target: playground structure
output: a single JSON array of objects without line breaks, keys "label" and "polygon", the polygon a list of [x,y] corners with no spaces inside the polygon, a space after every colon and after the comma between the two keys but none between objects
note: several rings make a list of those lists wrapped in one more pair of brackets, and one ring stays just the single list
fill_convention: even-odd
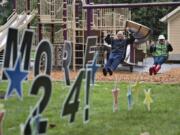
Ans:
[{"label": "playground structure", "polygon": [[[72,69],[75,70],[83,66],[83,60],[84,52],[86,45],[86,40],[87,36],[94,35],[98,36],[97,50],[99,51],[99,56],[98,63],[103,64],[104,54],[104,45],[103,47],[104,39],[104,33],[115,33],[120,30],[124,30],[126,23],[126,21],[131,19],[130,11],[128,8],[132,6],[138,7],[143,6],[147,7],[149,3],[145,4],[109,4],[92,4],[90,0],[85,1],[79,0],[18,0],[14,0],[13,5],[14,12],[8,19],[6,24],[0,27],[0,31],[2,35],[7,35],[7,31],[8,27],[11,27],[13,22],[18,22],[13,15],[20,16],[25,14],[27,20],[25,24],[17,23],[23,26],[17,25],[15,26],[22,29],[27,28],[31,28],[35,29],[36,38],[35,41],[38,42],[43,38],[49,38],[54,48],[54,54],[53,65],[56,67],[62,66],[62,50],[65,39],[71,41],[73,46]],[[162,3],[153,3],[148,6],[176,6],[180,5],[180,2]],[[36,15],[37,17],[37,27],[31,27],[30,23]],[[3,51],[4,44],[1,44],[1,51]],[[5,40],[4,36],[2,36],[0,40]],[[31,15],[30,19],[27,18]]]},{"label": "playground structure", "polygon": [[[46,38],[50,39],[51,43],[53,44],[54,50],[54,57],[53,66],[57,67],[61,66],[62,62],[62,51],[64,40],[68,40],[72,41],[73,49],[73,56],[72,63],[73,61],[72,68],[75,70],[83,66],[83,59],[87,36],[92,35],[98,35],[98,41],[97,48],[100,52],[100,57],[97,63],[103,63],[103,46],[102,46],[104,38],[104,32],[110,32],[115,33],[119,30],[124,30],[126,20],[130,19],[130,13],[128,9],[96,9],[91,12],[91,16],[88,18],[87,10],[83,10],[83,4],[81,0],[39,0],[35,1],[26,0],[28,1],[20,0],[14,0],[14,10],[13,14],[20,14],[25,13],[30,16],[35,11],[37,12],[36,16],[38,17],[38,27],[36,30],[36,37],[38,37],[37,42],[41,40],[42,38]],[[13,18],[15,18],[12,14],[7,21],[7,22],[3,27],[8,26],[5,28],[11,27],[10,22],[14,22]],[[29,24],[32,19],[22,26],[29,28],[33,28]],[[91,19],[91,33],[89,27],[87,24],[87,19]],[[5,33],[2,29],[4,35],[7,35],[7,28]],[[2,45],[1,50],[3,50],[4,43]],[[3,37],[4,41],[7,40]],[[18,24],[16,27],[20,27]]]},{"label": "playground structure", "polygon": [[[104,31],[112,32],[116,33],[117,30],[124,30],[126,20],[130,19],[129,9],[96,9],[91,12],[90,17],[88,11],[83,9],[83,4],[81,0],[68,1],[64,0],[62,1],[52,0],[48,2],[47,0],[40,0],[39,19],[39,41],[43,37],[47,37],[51,39],[52,44],[54,45],[55,55],[54,66],[61,66],[62,52],[62,47],[64,40],[68,40],[72,41],[73,49],[73,53],[72,66],[73,70],[80,69],[83,65],[83,59],[87,36],[92,35],[98,35],[98,41],[97,48],[100,53],[100,57],[97,63],[103,63],[103,45],[102,47],[104,36]],[[91,22],[91,31],[89,28],[90,26],[86,24],[89,18]],[[49,28],[49,31],[47,31],[47,24]]]}]

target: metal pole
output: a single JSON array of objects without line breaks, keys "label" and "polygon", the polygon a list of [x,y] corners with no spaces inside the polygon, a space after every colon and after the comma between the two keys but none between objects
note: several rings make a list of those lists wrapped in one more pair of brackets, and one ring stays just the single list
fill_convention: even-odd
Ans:
[{"label": "metal pole", "polygon": [[54,32],[55,34],[54,29],[55,28],[53,22],[51,25],[51,42],[53,45],[54,41]]},{"label": "metal pole", "polygon": [[76,6],[74,5],[76,5],[76,1],[74,0],[73,0],[72,5],[73,10],[72,8],[73,14],[72,12],[73,16],[73,20],[72,18],[73,22],[72,24],[73,36],[73,69],[75,72],[76,68],[76,57],[75,59],[76,55],[76,51],[75,53],[76,45],[75,47],[76,40],[75,35],[76,37],[76,31],[75,33],[76,27],[76,12],[75,14],[76,10]]},{"label": "metal pole", "polygon": [[16,11],[16,0],[13,0],[13,11]]},{"label": "metal pole", "polygon": [[83,8],[87,9],[91,9],[104,8],[133,8],[148,7],[160,7],[175,6],[180,6],[180,2],[153,2],[151,3],[134,3],[128,4],[130,3],[126,4],[128,3],[122,4],[124,3],[118,4],[94,4],[92,5],[88,3],[83,6]]},{"label": "metal pole", "polygon": [[[27,12],[26,10],[28,16],[29,14],[30,16],[30,0],[27,0],[27,10],[26,8]],[[30,22],[27,27],[29,30],[30,26]]]},{"label": "metal pole", "polygon": [[42,25],[40,19],[40,0],[38,0],[38,31],[39,41],[41,41],[42,37]]},{"label": "metal pole", "polygon": [[64,22],[63,29],[64,29],[63,32],[64,40],[67,40],[67,0],[63,0],[63,24]]},{"label": "metal pole", "polygon": [[26,7],[27,5],[26,11],[29,16],[30,12],[30,0],[27,0],[27,4]]},{"label": "metal pole", "polygon": [[[90,36],[91,34],[91,27],[92,23],[93,19],[92,21],[93,13],[91,8],[88,8],[87,11],[87,36]],[[92,1],[93,0],[87,0],[87,4],[90,4]]]},{"label": "metal pole", "polygon": [[52,21],[51,28],[51,39],[50,37],[52,45],[54,42],[54,24],[53,24],[55,17],[54,19],[55,13],[54,9],[55,11],[55,3],[54,2],[56,1],[52,0],[51,1],[51,20],[52,18],[51,23]]}]

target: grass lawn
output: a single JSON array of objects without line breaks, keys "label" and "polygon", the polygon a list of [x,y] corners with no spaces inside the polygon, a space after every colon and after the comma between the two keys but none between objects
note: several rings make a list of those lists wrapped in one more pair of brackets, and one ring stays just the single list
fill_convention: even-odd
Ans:
[{"label": "grass lawn", "polygon": [[[112,90],[114,84],[109,82],[98,82],[94,88],[91,92],[91,98],[90,119],[89,123],[85,124],[83,122],[83,109],[84,105],[83,88],[83,84],[82,86],[80,100],[80,105],[78,113],[76,115],[75,123],[71,124],[68,123],[68,117],[62,118],[60,115],[62,111],[62,106],[65,99],[68,93],[69,87],[65,87],[64,82],[53,82],[52,97],[46,109],[42,114],[44,118],[49,118],[49,124],[55,124],[55,127],[48,127],[48,131],[47,135],[139,135],[143,132],[148,132],[152,135],[180,135],[180,84],[144,84],[141,86],[141,90],[139,98],[139,101],[135,103],[132,110],[130,111],[127,110],[127,83],[122,83],[118,86],[121,90],[119,96],[119,112],[112,112],[112,105],[113,103],[111,90]],[[20,135],[20,130],[19,125],[25,122],[29,114],[30,106],[34,107],[36,103],[41,95],[41,93],[38,94],[38,96],[28,96],[29,87],[31,87],[31,82],[27,83],[24,83],[23,90],[24,97],[22,101],[18,100],[16,95],[14,96],[5,101],[5,100],[0,99],[0,103],[4,103],[6,111],[6,116],[3,125],[4,135]],[[152,97],[154,101],[151,106],[151,110],[149,113],[143,103],[144,99],[144,95],[143,88],[151,88]],[[0,90],[6,90],[7,86],[7,82],[2,82],[0,86]]]}]

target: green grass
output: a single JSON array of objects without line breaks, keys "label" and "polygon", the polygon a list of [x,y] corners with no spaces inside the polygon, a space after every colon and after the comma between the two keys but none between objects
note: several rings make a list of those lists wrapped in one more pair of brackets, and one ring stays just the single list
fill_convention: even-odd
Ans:
[{"label": "green grass", "polygon": [[[143,132],[148,132],[152,135],[180,135],[180,84],[144,84],[141,88],[141,90],[138,102],[134,104],[133,109],[130,111],[127,110],[127,99],[126,95],[127,91],[127,84],[123,83],[119,84],[119,88],[121,89],[119,97],[119,106],[120,110],[116,113],[112,112],[112,104],[113,104],[111,91],[113,87],[113,83],[107,82],[102,82],[97,84],[91,92],[91,98],[90,119],[89,123],[85,124],[83,122],[83,108],[84,104],[83,89],[83,85],[81,91],[80,107],[78,112],[76,115],[75,123],[71,124],[68,123],[68,117],[62,118],[60,115],[62,111],[62,106],[65,99],[68,93],[69,87],[66,87],[63,82],[53,82],[52,97],[46,109],[42,114],[44,118],[49,118],[49,124],[54,124],[57,126],[53,128],[48,128],[48,132],[47,135],[139,135]],[[23,101],[18,100],[16,95],[5,101],[0,99],[0,103],[4,103],[6,111],[6,115],[3,126],[4,131],[4,135],[20,135],[20,130],[19,125],[25,122],[29,114],[29,110],[30,106],[35,106],[36,103],[41,95],[41,93],[38,94],[38,96],[29,96],[28,92],[32,82],[24,84],[23,90],[24,96]],[[151,107],[152,108],[149,113],[143,103],[144,95],[143,88],[152,88],[152,95],[154,102]],[[0,90],[6,90],[7,82],[3,82],[0,86]]]},{"label": "green grass", "polygon": [[30,56],[31,60],[33,60],[35,59],[35,50],[32,50],[31,53],[31,58]]}]

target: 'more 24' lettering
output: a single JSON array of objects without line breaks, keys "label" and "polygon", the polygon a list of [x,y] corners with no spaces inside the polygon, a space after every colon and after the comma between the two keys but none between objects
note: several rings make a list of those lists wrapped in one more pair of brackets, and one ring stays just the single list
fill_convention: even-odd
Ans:
[{"label": "'more 24' lettering", "polygon": [[[50,77],[52,68],[52,47],[51,43],[47,40],[41,40],[36,49],[35,56],[34,67],[34,80],[31,87],[30,92],[30,96],[37,95],[42,86],[44,94],[40,97],[42,97],[32,111],[26,121],[23,127],[22,131],[24,135],[29,135],[34,132],[31,126],[31,122],[36,118],[40,118],[41,114],[47,106],[51,97],[52,86],[52,82]],[[10,70],[17,66],[17,61],[20,62],[19,72],[24,71],[29,71],[30,67],[30,61],[32,44],[34,32],[31,30],[25,30],[19,46],[18,41],[18,30],[14,28],[9,28],[7,42],[5,49],[4,58],[3,69],[2,80],[10,79],[8,78],[6,73],[6,69]],[[85,88],[85,97],[84,118],[84,122],[88,122],[89,118],[89,94],[90,84],[92,80],[92,69],[85,66],[80,70],[76,80],[75,80],[70,89],[62,109],[62,116],[70,115],[70,122],[74,122],[75,114],[78,110],[79,106],[79,95],[81,87],[82,79],[86,79]],[[65,77],[66,85],[70,85],[69,70],[69,66],[71,61],[71,57],[72,51],[71,44],[69,41],[65,41],[65,44],[63,50],[63,66]],[[48,120],[40,119],[38,123],[35,124],[39,127],[37,131],[39,133],[46,133],[47,126]],[[44,73],[41,73],[40,70],[41,59],[42,55],[45,55],[45,68]],[[87,45],[85,57],[89,56],[87,54],[90,47]],[[97,41],[95,37],[95,42],[87,42],[93,44]],[[86,65],[87,59],[85,58]]]}]

